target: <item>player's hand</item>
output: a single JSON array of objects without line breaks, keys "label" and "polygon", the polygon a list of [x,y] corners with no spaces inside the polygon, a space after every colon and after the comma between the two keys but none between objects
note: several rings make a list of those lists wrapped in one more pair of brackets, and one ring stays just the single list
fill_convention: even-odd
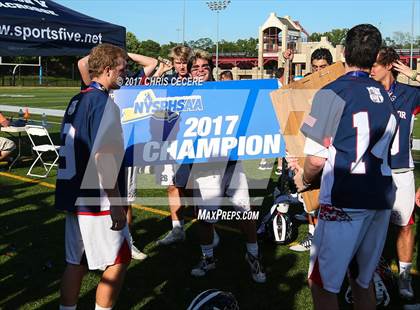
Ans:
[{"label": "player's hand", "polygon": [[417,190],[415,197],[416,203],[417,206],[420,207],[420,186]]},{"label": "player's hand", "polygon": [[127,218],[125,210],[123,206],[111,206],[110,208],[112,223],[111,230],[118,231],[122,230],[125,226],[126,224]]},{"label": "player's hand", "polygon": [[393,68],[397,71],[410,78],[411,78],[413,74],[413,70],[411,70],[411,68],[407,66],[403,63],[401,61],[397,60],[397,61],[393,63]]},{"label": "player's hand", "polygon": [[304,191],[307,189],[303,183],[303,167],[302,169],[299,165],[294,171],[294,175],[293,179],[298,192],[300,192],[299,193]]},{"label": "player's hand", "polygon": [[286,160],[288,164],[288,169],[289,169],[293,172],[300,169],[301,168],[298,161],[298,157],[296,157],[292,155],[288,156],[286,156]]},{"label": "player's hand", "polygon": [[294,56],[294,53],[292,49],[287,49],[283,54],[284,59],[288,60],[292,60]]},{"label": "player's hand", "polygon": [[161,75],[172,69],[173,67],[172,63],[169,60],[165,59],[161,59],[160,57],[160,63],[157,70],[159,76],[160,75]]}]

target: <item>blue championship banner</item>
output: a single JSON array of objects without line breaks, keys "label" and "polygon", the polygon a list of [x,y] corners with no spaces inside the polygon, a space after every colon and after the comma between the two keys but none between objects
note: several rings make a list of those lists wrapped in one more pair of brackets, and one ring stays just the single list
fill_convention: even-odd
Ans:
[{"label": "blue championship banner", "polygon": [[189,86],[178,86],[174,85],[136,86],[123,87],[113,93],[114,100],[121,110],[121,120],[124,136],[126,152],[125,165],[154,165],[166,163],[197,163],[232,160],[246,160],[262,158],[282,157],[285,153],[284,143],[269,94],[278,87],[277,80],[247,80],[245,81],[236,81],[193,83]]}]

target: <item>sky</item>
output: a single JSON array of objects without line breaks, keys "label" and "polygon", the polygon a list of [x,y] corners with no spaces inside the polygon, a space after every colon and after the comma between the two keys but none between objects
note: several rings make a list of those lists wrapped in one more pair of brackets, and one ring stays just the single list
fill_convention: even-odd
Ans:
[{"label": "sky", "polygon": [[[219,28],[220,26],[219,38],[230,41],[258,36],[258,27],[263,24],[271,12],[275,12],[279,17],[287,15],[294,20],[298,20],[309,33],[316,32],[325,32],[335,28],[348,28],[361,23],[370,23],[378,27],[384,36],[392,36],[393,31],[411,32],[412,8],[413,0],[256,0],[231,0],[229,6],[220,13]],[[177,42],[182,42],[183,12],[184,0],[54,0],[62,5],[96,18],[126,27],[127,31],[133,32],[140,41],[150,39],[160,43]],[[216,13],[209,10],[205,0],[185,0],[185,41],[208,37],[216,41]],[[415,0],[414,35],[420,35],[420,0]]]}]

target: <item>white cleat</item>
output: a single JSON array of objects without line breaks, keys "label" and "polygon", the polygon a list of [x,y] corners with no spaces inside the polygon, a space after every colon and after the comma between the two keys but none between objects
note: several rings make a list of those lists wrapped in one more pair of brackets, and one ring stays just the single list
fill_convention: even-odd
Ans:
[{"label": "white cleat", "polygon": [[140,261],[144,260],[148,257],[147,254],[146,254],[142,252],[138,249],[132,244],[131,250],[132,258],[136,260],[140,260]]}]

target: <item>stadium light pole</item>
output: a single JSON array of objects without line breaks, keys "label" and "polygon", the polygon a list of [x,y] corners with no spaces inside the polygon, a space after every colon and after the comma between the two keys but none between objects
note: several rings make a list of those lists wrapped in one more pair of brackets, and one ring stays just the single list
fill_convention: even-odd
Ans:
[{"label": "stadium light pole", "polygon": [[410,55],[410,68],[413,69],[413,52],[414,34],[414,27],[415,9],[415,1],[413,0],[412,7],[412,13],[411,30],[411,38]]},{"label": "stadium light pole", "polygon": [[217,27],[216,46],[216,80],[220,79],[219,78],[219,74],[218,72],[219,70],[218,66],[219,60],[219,54],[218,50],[219,44],[219,15],[220,11],[221,11],[227,8],[227,7],[231,1],[229,0],[220,0],[216,1],[210,1],[206,2],[206,3],[211,11],[215,11],[217,16],[216,29]]},{"label": "stadium light pole", "polygon": [[186,0],[184,0],[183,3],[183,18],[182,35],[182,40],[184,46],[185,44],[185,28],[186,12]]}]

